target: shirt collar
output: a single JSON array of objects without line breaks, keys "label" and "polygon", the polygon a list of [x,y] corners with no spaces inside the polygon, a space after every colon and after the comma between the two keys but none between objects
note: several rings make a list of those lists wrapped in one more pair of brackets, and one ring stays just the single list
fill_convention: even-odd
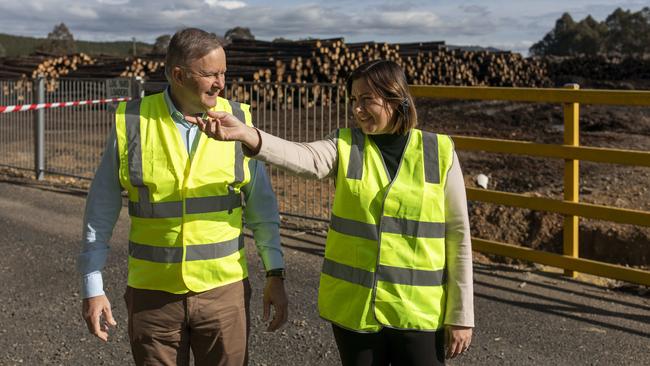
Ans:
[{"label": "shirt collar", "polygon": [[169,113],[175,123],[180,124],[187,128],[192,128],[197,126],[190,123],[185,120],[184,116],[176,107],[173,102],[171,98],[170,92],[170,87],[167,87],[164,92],[164,99],[167,105]]}]

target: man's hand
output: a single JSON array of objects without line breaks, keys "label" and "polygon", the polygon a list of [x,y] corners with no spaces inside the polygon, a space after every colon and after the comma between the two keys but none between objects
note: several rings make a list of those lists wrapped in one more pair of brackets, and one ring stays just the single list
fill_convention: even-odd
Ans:
[{"label": "man's hand", "polygon": [[231,114],[224,112],[207,111],[207,119],[193,116],[185,116],[185,119],[189,122],[197,125],[201,131],[205,133],[208,137],[221,141],[240,141],[247,145],[252,150],[257,150],[259,143],[259,137],[255,129],[248,126]]},{"label": "man's hand", "polygon": [[281,327],[288,320],[288,301],[284,286],[283,279],[279,277],[267,277],[266,284],[264,291],[263,302],[263,317],[264,321],[268,321],[270,316],[271,308],[271,303],[274,308],[274,313],[273,318],[267,328],[267,331],[274,331]]},{"label": "man's hand", "polygon": [[471,343],[472,335],[472,327],[465,327],[450,325],[445,325],[445,334],[446,356],[447,359],[453,358],[459,355],[468,349]]},{"label": "man's hand", "polygon": [[82,306],[82,315],[88,327],[89,332],[106,342],[108,339],[108,331],[109,327],[115,327],[117,324],[112,315],[110,303],[105,295],[102,295],[83,299]]}]

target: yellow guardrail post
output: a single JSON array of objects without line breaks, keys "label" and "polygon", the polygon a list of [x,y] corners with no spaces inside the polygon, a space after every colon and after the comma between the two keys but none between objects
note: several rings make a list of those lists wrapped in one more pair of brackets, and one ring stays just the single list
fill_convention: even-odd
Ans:
[{"label": "yellow guardrail post", "polygon": [[597,275],[644,285],[650,287],[650,271],[579,258],[579,217],[642,226],[650,226],[650,211],[631,210],[596,204],[581,203],[579,197],[579,161],[586,161],[637,166],[650,167],[650,151],[589,147],[581,147],[579,141],[579,120],[580,104],[650,106],[650,91],[581,90],[578,84],[570,84],[560,88],[543,89],[527,88],[431,86],[414,85],[409,87],[414,97],[471,100],[500,100],[562,104],[564,115],[564,143],[560,145],[466,136],[453,136],[456,148],[462,150],[480,151],[563,159],[565,163],[563,186],[563,200],[472,188],[467,188],[467,195],[470,200],[557,213],[564,215],[563,228],[563,254],[557,254],[540,251],[511,244],[472,238],[473,248],[483,252],[517,258],[564,269],[565,275],[575,277],[576,272]]},{"label": "yellow guardrail post", "polygon": [[[565,103],[563,107],[564,117],[564,145],[573,146],[579,146],[579,103]],[[575,258],[579,258],[579,216],[565,215],[563,229],[563,254]],[[564,176],[564,201],[579,202],[579,160],[571,159],[565,159]],[[567,84],[564,88],[576,90],[579,89],[579,84]],[[576,272],[571,270],[564,270],[565,276],[576,277]]]}]

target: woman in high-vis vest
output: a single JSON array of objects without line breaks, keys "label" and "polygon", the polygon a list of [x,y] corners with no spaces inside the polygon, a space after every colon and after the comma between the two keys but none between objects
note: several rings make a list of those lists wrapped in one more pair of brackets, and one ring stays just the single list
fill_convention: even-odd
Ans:
[{"label": "woman in high-vis vest", "polygon": [[333,177],[337,183],[320,282],[318,304],[321,317],[331,322],[343,365],[425,365],[444,364],[444,360],[459,355],[469,347],[474,324],[473,309],[471,246],[464,181],[451,139],[447,136],[416,129],[417,115],[403,70],[393,61],[376,60],[362,65],[351,74],[346,84],[358,128],[339,128],[323,140],[307,143],[296,143],[283,140],[246,125],[228,113],[209,113],[210,118],[194,120],[211,137],[221,140],[240,140],[249,150],[247,154],[305,177],[318,178]]}]

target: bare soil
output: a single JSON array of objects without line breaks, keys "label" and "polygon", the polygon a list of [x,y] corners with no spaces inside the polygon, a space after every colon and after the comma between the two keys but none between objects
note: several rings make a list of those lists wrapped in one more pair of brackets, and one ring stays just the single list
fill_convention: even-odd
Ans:
[{"label": "bare soil", "polygon": [[[417,99],[420,128],[445,134],[509,139],[552,144],[563,144],[563,113],[561,105],[491,101],[461,101]],[[469,151],[458,151],[467,187],[476,187],[475,177],[481,173],[489,177],[489,189],[562,199],[564,161],[559,160]],[[478,202],[469,202],[472,236],[560,253],[562,246],[562,219],[561,215]],[[580,105],[580,144],[588,146],[650,151],[650,108]],[[650,211],[650,194],[648,190],[649,168],[585,162],[580,162],[580,201],[629,209]],[[650,263],[650,228],[586,219],[580,219],[580,257],[647,268]],[[66,136],[83,133],[84,138],[75,142],[64,136],[57,138],[61,128],[74,128],[60,123],[49,124],[46,134],[48,142],[48,167],[55,170],[90,177],[99,159],[109,122],[103,115],[81,119],[84,126],[92,125],[91,121],[97,121],[101,126],[70,130]],[[279,109],[253,110],[255,124],[268,132],[296,141],[313,141],[339,126],[352,125],[351,112],[346,115],[344,104],[307,109]],[[293,216],[285,216],[286,224],[322,232],[325,228],[334,189],[330,181],[314,182],[290,176],[274,168],[269,168],[279,202],[281,211],[307,217],[318,217],[321,221],[298,220]],[[6,153],[0,164],[12,160],[7,154],[25,150],[18,160],[31,163],[31,150],[19,146],[31,147],[29,139],[32,134],[28,133],[1,146]],[[49,176],[53,184],[86,188],[89,181]],[[0,174],[31,176],[30,172],[1,168]]]},{"label": "bare soil", "polygon": [[[423,129],[455,135],[475,136],[528,141],[551,144],[563,144],[563,114],[561,105],[500,102],[471,102],[418,100],[419,120]],[[489,177],[489,189],[528,194],[561,200],[563,193],[563,176],[564,162],[560,160],[468,151],[458,151],[467,187],[477,187],[475,177],[482,173]],[[469,208],[473,236],[512,243],[559,253],[562,247],[562,219],[560,215],[470,201]],[[581,105],[580,118],[580,144],[587,146],[646,151],[650,151],[650,108]],[[650,194],[648,190],[650,172],[648,168],[586,162],[580,162],[580,201],[629,209],[650,211]],[[636,266],[647,266],[650,262],[650,228],[594,220],[580,219],[580,257]]]},{"label": "bare soil", "polygon": [[[491,101],[461,101],[420,99],[416,101],[421,129],[447,134],[527,141],[549,144],[563,144],[563,111],[561,105]],[[564,164],[562,160],[470,151],[458,151],[467,187],[477,187],[475,177],[482,173],[489,177],[488,189],[559,199],[563,198],[563,178]],[[469,201],[472,236],[514,244],[557,253],[562,253],[563,217],[558,214]],[[580,111],[580,144],[586,146],[645,151],[650,151],[650,108],[582,105]],[[649,168],[587,162],[580,162],[580,201],[584,202],[636,210],[650,211]],[[650,266],[650,228],[589,219],[580,219],[580,256],[612,263],[644,267]],[[317,216],[326,221],[334,189],[331,182],[313,182],[287,175],[272,168],[272,178],[282,211],[304,216]],[[329,131],[327,126],[313,126],[314,130],[301,135],[284,130],[281,121],[285,120],[280,111],[277,120],[261,127],[275,134],[292,140],[309,141]],[[287,216],[285,224],[323,232],[326,227],[326,223],[309,221]],[[490,256],[493,261],[520,262],[515,260]],[[343,119],[338,122],[342,126],[347,122]]]}]

